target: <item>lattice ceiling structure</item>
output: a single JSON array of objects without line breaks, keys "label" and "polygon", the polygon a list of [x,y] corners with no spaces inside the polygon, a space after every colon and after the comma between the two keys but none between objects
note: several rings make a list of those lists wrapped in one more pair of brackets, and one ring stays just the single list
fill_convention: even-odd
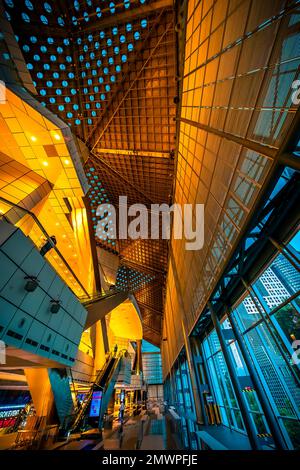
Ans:
[{"label": "lattice ceiling structure", "polygon": [[100,246],[120,255],[122,267],[117,281],[129,286],[135,293],[143,317],[144,339],[159,345],[161,334],[161,321],[163,310],[165,277],[167,268],[168,252],[166,240],[104,240],[96,229],[98,220],[96,210],[99,203],[104,202],[118,206],[119,195],[128,196],[128,204],[141,203],[149,208],[152,203],[171,203],[174,169],[174,154],[176,127],[176,105],[177,85],[175,80],[177,67],[176,53],[175,18],[172,0],[137,0],[109,1],[84,0],[54,1],[4,0],[3,4],[8,18],[12,26],[41,103],[69,124],[74,134],[84,142],[90,152],[85,167],[90,186],[89,198],[96,241]]}]

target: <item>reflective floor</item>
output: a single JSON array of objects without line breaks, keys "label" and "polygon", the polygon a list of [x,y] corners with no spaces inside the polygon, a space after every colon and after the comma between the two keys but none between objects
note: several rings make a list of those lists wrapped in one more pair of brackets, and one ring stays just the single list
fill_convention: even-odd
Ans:
[{"label": "reflective floor", "polygon": [[168,448],[176,449],[176,445],[169,430],[164,416],[149,416],[145,414],[137,416],[127,416],[124,421],[122,434],[120,431],[120,422],[115,418],[110,429],[104,429],[103,434],[103,441],[91,440],[92,439],[80,440],[74,440],[64,444],[59,445],[56,449],[63,450],[134,450],[138,449],[145,450],[163,450]]}]

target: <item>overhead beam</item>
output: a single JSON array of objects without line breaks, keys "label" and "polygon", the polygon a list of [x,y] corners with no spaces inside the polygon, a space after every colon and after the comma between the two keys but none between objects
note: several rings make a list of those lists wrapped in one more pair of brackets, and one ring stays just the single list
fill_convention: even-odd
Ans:
[{"label": "overhead beam", "polygon": [[124,155],[139,157],[150,157],[170,159],[170,152],[145,151],[141,150],[122,149],[104,148],[97,148],[93,151],[94,155],[103,154]]},{"label": "overhead beam", "polygon": [[141,272],[149,273],[162,276],[163,278],[166,274],[166,272],[164,269],[160,270],[148,265],[144,264],[140,264],[127,258],[122,255],[121,256],[121,261],[120,265],[131,268],[136,269]]},{"label": "overhead beam", "polygon": [[240,145],[248,148],[248,149],[261,154],[269,158],[274,159],[278,152],[278,148],[272,147],[250,140],[246,138],[239,137],[233,134],[208,126],[204,124],[200,123],[184,118],[176,118],[181,123],[185,123],[202,130],[217,136],[234,142]]},{"label": "overhead beam", "polygon": [[163,315],[163,313],[152,307],[151,306],[144,303],[138,300],[138,303],[141,308],[147,309],[156,314],[162,317]]},{"label": "overhead beam", "polygon": [[150,326],[146,323],[145,323],[143,319],[143,328],[149,329],[150,330],[157,334],[160,338],[161,335],[161,332],[154,328]]}]

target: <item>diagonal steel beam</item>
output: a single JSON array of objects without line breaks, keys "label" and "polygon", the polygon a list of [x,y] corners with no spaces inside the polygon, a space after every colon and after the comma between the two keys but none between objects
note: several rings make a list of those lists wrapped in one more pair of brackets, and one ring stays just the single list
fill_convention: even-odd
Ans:
[{"label": "diagonal steel beam", "polygon": [[[106,108],[103,114],[92,130],[86,141],[86,144],[91,146],[93,151],[101,139],[103,135],[119,110],[121,106],[135,85],[140,76],[160,45],[162,41],[173,25],[171,22],[160,37],[147,58],[140,69],[137,73],[135,79],[131,83],[129,87],[123,95],[122,99],[118,102],[116,107],[113,111],[107,122],[99,135],[95,138],[93,143],[91,142],[96,133],[110,109],[109,104]],[[136,59],[140,58],[145,49],[146,45],[151,38],[152,32],[160,21],[161,17],[166,10],[162,10],[151,30],[146,38],[140,51],[136,55]],[[119,86],[116,90],[110,102],[113,106],[120,91],[123,87],[125,80],[129,76],[131,71],[129,66],[128,72],[124,76]]]},{"label": "diagonal steel beam", "polygon": [[101,164],[107,168],[114,176],[124,181],[127,185],[131,186],[134,190],[142,195],[144,200],[151,204],[153,204],[154,203],[150,197],[146,195],[143,191],[133,184],[125,177],[100,157],[100,155],[95,153],[92,151],[91,153],[95,159],[95,161]]},{"label": "diagonal steel beam", "polygon": [[138,303],[141,308],[146,309],[147,309],[161,317],[163,316],[163,315],[162,311],[159,311],[151,306],[142,302],[138,300],[137,301]]}]

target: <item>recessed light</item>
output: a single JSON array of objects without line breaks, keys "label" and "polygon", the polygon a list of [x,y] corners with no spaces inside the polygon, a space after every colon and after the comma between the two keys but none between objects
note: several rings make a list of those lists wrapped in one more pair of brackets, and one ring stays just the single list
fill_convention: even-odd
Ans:
[{"label": "recessed light", "polygon": [[35,136],[31,136],[31,140],[34,142],[38,140],[37,139]]},{"label": "recessed light", "polygon": [[56,133],[55,135],[54,133],[54,137],[56,140],[60,140],[61,139],[60,135]]},{"label": "recessed light", "polygon": [[70,160],[66,159],[65,161],[64,159],[64,163],[67,165],[70,164]]},{"label": "recessed light", "polygon": [[47,167],[49,165],[47,161],[43,161],[43,165]]}]

